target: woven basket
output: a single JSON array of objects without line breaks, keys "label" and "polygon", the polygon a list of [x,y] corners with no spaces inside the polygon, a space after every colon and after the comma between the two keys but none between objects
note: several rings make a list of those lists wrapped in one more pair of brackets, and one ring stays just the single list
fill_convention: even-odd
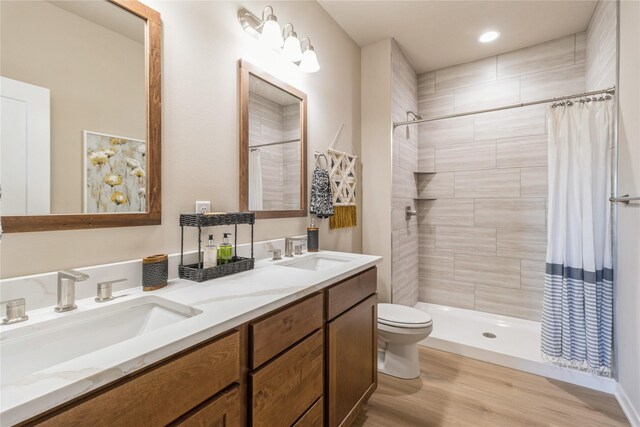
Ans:
[{"label": "woven basket", "polygon": [[208,268],[198,268],[199,264],[181,265],[179,267],[179,278],[200,282],[201,282],[240,272],[250,270],[254,268],[255,258],[250,258],[234,257],[230,263],[220,265]]}]

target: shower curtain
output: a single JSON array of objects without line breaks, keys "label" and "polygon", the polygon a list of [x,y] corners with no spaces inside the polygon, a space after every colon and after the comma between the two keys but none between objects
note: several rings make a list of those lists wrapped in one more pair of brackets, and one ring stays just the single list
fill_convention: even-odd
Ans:
[{"label": "shower curtain", "polygon": [[260,153],[259,149],[249,150],[249,211],[258,211],[263,210],[263,195],[262,174]]},{"label": "shower curtain", "polygon": [[614,127],[613,100],[609,96],[563,102],[548,107],[549,165],[548,238],[542,324],[542,352],[544,358],[556,364],[606,376],[612,376],[612,327],[613,285],[611,227],[611,208],[608,199],[611,187],[611,148],[614,142],[613,133]]}]

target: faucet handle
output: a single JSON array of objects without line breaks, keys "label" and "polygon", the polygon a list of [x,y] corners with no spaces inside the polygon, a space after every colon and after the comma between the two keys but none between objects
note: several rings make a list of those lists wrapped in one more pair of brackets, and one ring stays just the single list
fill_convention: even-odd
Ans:
[{"label": "faucet handle", "polygon": [[28,315],[26,315],[26,302],[25,298],[19,298],[11,300],[0,302],[0,304],[6,304],[6,317],[2,319],[2,324],[11,324],[20,322],[28,320]]},{"label": "faucet handle", "polygon": [[123,279],[119,279],[102,282],[97,284],[97,296],[95,297],[95,301],[100,303],[114,299],[112,292],[112,284],[117,283],[123,282],[128,280],[124,277]]},{"label": "faucet handle", "polygon": [[281,253],[282,253],[281,249],[277,248],[267,251],[271,253],[272,253],[272,260],[274,261],[283,259],[282,258]]}]

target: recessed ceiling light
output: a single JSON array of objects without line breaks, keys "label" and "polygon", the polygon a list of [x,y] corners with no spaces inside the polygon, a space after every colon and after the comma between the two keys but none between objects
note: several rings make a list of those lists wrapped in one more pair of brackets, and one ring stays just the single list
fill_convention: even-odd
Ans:
[{"label": "recessed ceiling light", "polygon": [[501,33],[498,31],[491,30],[491,31],[484,32],[478,39],[479,42],[484,43],[492,42],[493,41],[500,37]]}]

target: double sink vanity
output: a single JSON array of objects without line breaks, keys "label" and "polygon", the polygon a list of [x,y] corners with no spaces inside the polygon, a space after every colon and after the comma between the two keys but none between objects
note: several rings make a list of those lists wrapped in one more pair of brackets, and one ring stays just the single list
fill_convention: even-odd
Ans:
[{"label": "double sink vanity", "polygon": [[77,310],[57,314],[52,307],[30,311],[28,321],[2,326],[1,425],[195,425],[330,426],[347,425],[376,387],[376,267],[381,257],[324,251],[281,261],[259,260],[253,270],[199,284],[175,278],[166,288],[151,293],[135,288],[115,292],[116,299],[101,304],[90,298],[79,300]]}]

